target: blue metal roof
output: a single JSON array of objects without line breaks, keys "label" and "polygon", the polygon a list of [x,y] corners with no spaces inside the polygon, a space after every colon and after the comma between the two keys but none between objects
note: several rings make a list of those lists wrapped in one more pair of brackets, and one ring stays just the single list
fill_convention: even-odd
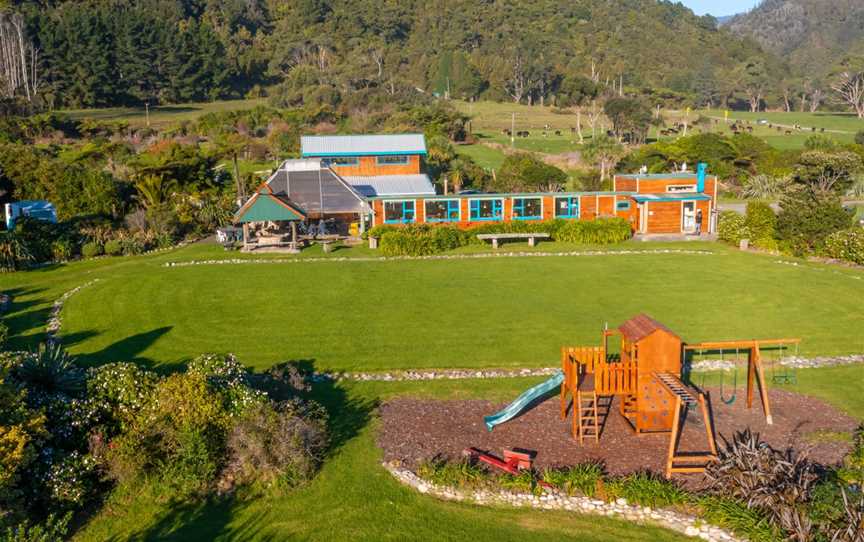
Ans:
[{"label": "blue metal roof", "polygon": [[427,175],[422,174],[406,175],[366,176],[343,176],[344,180],[348,182],[352,187],[365,197],[388,196],[436,196],[435,189]]},{"label": "blue metal roof", "polygon": [[382,134],[378,135],[345,135],[301,136],[301,153],[303,157],[375,156],[390,155],[426,155],[426,149],[425,138],[423,134]]}]

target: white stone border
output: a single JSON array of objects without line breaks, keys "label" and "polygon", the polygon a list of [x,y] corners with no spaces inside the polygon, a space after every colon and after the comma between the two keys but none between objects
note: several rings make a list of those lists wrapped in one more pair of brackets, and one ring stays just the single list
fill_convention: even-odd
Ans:
[{"label": "white stone border", "polygon": [[[327,381],[393,382],[443,380],[498,379],[550,376],[560,369],[555,367],[543,368],[499,369],[435,369],[377,372],[315,372],[312,377],[313,382]],[[789,368],[817,368],[864,363],[864,353],[843,356],[806,358],[798,357],[787,357],[780,361],[780,365]],[[729,372],[737,366],[734,362],[720,359],[698,361],[690,365],[690,373],[697,373],[719,371]]]},{"label": "white stone border", "polygon": [[382,466],[399,482],[417,491],[443,500],[473,503],[479,505],[500,505],[547,510],[561,510],[586,514],[606,516],[643,524],[654,524],[691,537],[695,537],[712,542],[721,542],[744,541],[724,529],[709,524],[702,519],[665,509],[655,509],[645,506],[631,505],[624,499],[619,499],[614,502],[610,502],[578,496],[569,496],[556,490],[546,490],[540,495],[500,491],[480,490],[468,492],[453,488],[439,486],[424,480],[413,472],[398,465],[385,462]]},{"label": "white stone border", "polygon": [[317,257],[295,258],[263,258],[194,260],[164,263],[162,267],[184,267],[200,265],[268,264],[285,264],[329,262],[376,262],[426,260],[452,260],[531,257],[569,257],[674,254],[703,255],[715,256],[720,254],[712,251],[681,249],[657,249],[655,250],[629,250],[595,251],[543,252],[497,252],[466,254],[451,254],[420,256],[366,257]]},{"label": "white stone border", "polygon": [[61,330],[62,324],[61,313],[66,300],[80,291],[102,280],[97,278],[89,281],[66,292],[53,303],[48,321],[46,327],[46,333],[48,342],[59,343],[60,341],[59,335]]},{"label": "white stone border", "polygon": [[450,380],[473,379],[490,379],[515,378],[541,376],[550,376],[560,369],[554,368],[538,368],[532,369],[525,368],[521,369],[481,369],[413,370],[389,372],[318,372],[312,376],[313,381],[333,380],[390,382],[407,381]]}]

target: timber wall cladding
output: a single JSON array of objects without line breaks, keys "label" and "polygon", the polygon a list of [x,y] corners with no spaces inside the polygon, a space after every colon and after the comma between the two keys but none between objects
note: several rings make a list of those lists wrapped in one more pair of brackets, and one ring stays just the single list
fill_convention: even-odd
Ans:
[{"label": "timber wall cladding", "polygon": [[681,233],[681,211],[682,205],[681,201],[663,202],[652,201],[645,204],[648,206],[648,215],[647,220],[648,222],[647,233]]},{"label": "timber wall cladding", "polygon": [[420,174],[420,155],[408,155],[408,164],[400,165],[378,165],[376,156],[365,156],[359,157],[359,165],[355,166],[347,166],[333,165],[332,169],[340,175],[345,176],[367,176],[390,175],[401,175]]},{"label": "timber wall cladding", "polygon": [[[667,193],[667,186],[695,186],[698,180],[694,179],[640,179],[638,183],[638,193],[643,194],[658,194]],[[623,180],[618,179],[615,183],[619,191],[637,191],[635,181]],[[716,177],[706,177],[704,193],[713,196],[717,180]],[[621,188],[625,183],[629,188]]]}]

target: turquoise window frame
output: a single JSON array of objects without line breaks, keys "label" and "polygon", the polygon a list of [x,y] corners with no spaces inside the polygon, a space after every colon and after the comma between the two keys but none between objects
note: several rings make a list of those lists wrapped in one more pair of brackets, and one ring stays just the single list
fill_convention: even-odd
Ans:
[{"label": "turquoise window frame", "polygon": [[458,222],[461,216],[460,203],[459,199],[448,199],[446,200],[426,200],[424,203],[424,215],[426,211],[425,206],[428,203],[437,203],[446,202],[447,205],[446,218],[428,218],[428,214],[426,214],[426,223],[435,223]]},{"label": "turquoise window frame", "polygon": [[[580,200],[579,196],[569,196],[565,197],[555,197],[555,218],[576,219],[580,218]],[[567,200],[567,214],[559,214],[559,200]]]},{"label": "turquoise window frame", "polygon": [[[410,159],[409,155],[380,155],[376,157],[376,164],[379,166],[401,166],[410,164]],[[391,161],[396,158],[400,159],[397,161]]]},{"label": "turquoise window frame", "polygon": [[[540,197],[524,197],[522,198],[513,198],[513,207],[511,212],[513,220],[542,220],[543,216],[543,199]],[[539,200],[540,206],[539,215],[525,215],[525,204],[526,200]],[[517,216],[517,211],[519,212],[520,216]]]},{"label": "turquoise window frame", "polygon": [[[469,216],[471,221],[503,221],[503,199],[493,199],[486,198],[482,199],[475,199],[469,200]],[[492,216],[488,217],[480,217],[481,205],[484,201],[492,202]]]},{"label": "turquoise window frame", "polygon": [[624,201],[616,201],[616,211],[627,211],[631,209],[631,205],[630,201],[626,200],[622,200]]},{"label": "turquoise window frame", "polygon": [[[416,220],[416,204],[414,200],[406,200],[402,201],[385,201],[383,205],[383,210],[385,219],[384,224],[403,224],[414,223]],[[397,204],[401,202],[402,214],[401,218],[397,220],[387,219],[387,204]]]}]

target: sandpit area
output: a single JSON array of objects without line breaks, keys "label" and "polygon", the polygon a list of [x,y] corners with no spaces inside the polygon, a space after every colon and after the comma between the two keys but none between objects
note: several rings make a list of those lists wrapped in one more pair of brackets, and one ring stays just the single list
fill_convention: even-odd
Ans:
[{"label": "sandpit area", "polygon": [[[473,446],[499,455],[505,446],[536,451],[535,465],[540,468],[566,466],[588,461],[601,461],[609,474],[618,475],[645,470],[663,473],[669,441],[669,434],[636,436],[618,411],[617,398],[609,406],[599,443],[587,439],[583,446],[570,435],[571,419],[561,420],[559,414],[559,400],[557,394],[521,416],[488,432],[482,417],[496,412],[506,405],[479,400],[444,401],[401,398],[381,405],[382,426],[378,440],[387,461],[398,460],[413,468],[423,461],[438,458],[457,459],[465,448]],[[717,390],[708,390],[718,448],[736,432],[749,428],[774,448],[806,451],[810,460],[826,465],[836,464],[850,451],[850,443],[841,439],[824,437],[829,432],[852,432],[858,424],[855,420],[817,399],[782,390],[771,389],[769,393],[774,423],[767,426],[757,394],[752,409],[747,409],[745,398],[739,397],[731,406],[721,402]],[[697,410],[687,416],[679,450],[687,452],[707,451],[706,433]]]}]

